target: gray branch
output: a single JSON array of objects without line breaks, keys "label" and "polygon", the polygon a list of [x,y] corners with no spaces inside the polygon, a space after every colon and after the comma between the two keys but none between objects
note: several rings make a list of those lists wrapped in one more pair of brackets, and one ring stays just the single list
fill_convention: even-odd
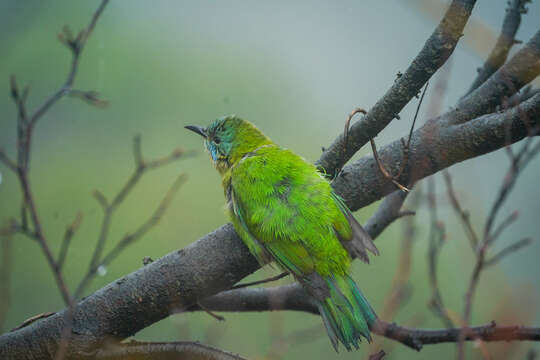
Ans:
[{"label": "gray branch", "polygon": [[381,99],[373,106],[362,120],[352,125],[348,133],[347,148],[344,152],[344,139],[343,135],[338,136],[331,146],[325,150],[317,164],[330,175],[334,175],[358,150],[387,126],[399,113],[412,98],[416,96],[422,87],[431,77],[446,61],[450,56],[455,48],[475,4],[476,0],[453,0],[440,23],[428,39],[419,53],[405,72],[399,76],[391,87]]},{"label": "gray branch", "polygon": [[167,360],[187,359],[196,360],[246,360],[242,357],[204,344],[189,342],[135,342],[107,345],[104,349],[100,349],[95,355],[94,360],[150,360],[154,359]]},{"label": "gray branch", "polygon": [[491,75],[505,63],[509,52],[512,46],[517,43],[515,36],[520,25],[521,21],[521,15],[526,12],[526,4],[529,0],[512,0],[509,1],[502,27],[501,33],[498,38],[495,46],[491,52],[488,58],[480,69],[467,94],[473,91],[486,81]]},{"label": "gray branch", "polygon": [[[424,345],[458,341],[461,332],[465,332],[465,340],[470,341],[480,339],[484,341],[509,341],[513,340],[528,341],[540,341],[540,328],[519,326],[499,326],[494,322],[485,325],[467,328],[427,329],[410,328],[387,322],[379,319],[371,328],[374,333],[399,342],[416,350],[421,350]],[[204,307],[216,311],[230,311],[239,312],[288,310],[301,311],[318,315],[317,306],[298,283],[289,285],[266,288],[247,288],[229,291],[221,293],[204,300],[202,303]],[[189,311],[196,311],[201,309],[192,306]]]}]

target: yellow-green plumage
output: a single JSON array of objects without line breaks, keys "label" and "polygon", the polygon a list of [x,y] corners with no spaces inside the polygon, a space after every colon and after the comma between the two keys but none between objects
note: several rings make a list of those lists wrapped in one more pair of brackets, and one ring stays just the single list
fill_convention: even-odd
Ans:
[{"label": "yellow-green plumage", "polygon": [[361,335],[369,339],[369,324],[376,319],[376,315],[348,273],[351,259],[349,252],[367,262],[367,250],[378,253],[368,235],[356,221],[346,206],[313,165],[291,151],[279,147],[250,123],[232,115],[215,120],[208,128],[190,126],[189,129],[205,137],[205,144],[217,169],[222,176],[224,192],[228,203],[227,209],[231,220],[238,233],[253,255],[263,264],[273,260],[281,267],[292,273],[304,287],[318,302],[320,312],[332,343],[336,349],[338,339],[349,351],[353,346],[357,349]]}]

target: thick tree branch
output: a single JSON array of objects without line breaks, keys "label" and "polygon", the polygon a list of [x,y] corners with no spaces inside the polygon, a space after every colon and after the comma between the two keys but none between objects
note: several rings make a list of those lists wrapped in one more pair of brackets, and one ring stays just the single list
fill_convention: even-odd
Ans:
[{"label": "thick tree branch", "polygon": [[[156,322],[197,302],[197,300],[227,289],[260,267],[233,230],[232,225],[227,224],[185,248],[171,253],[112,283],[79,302],[75,309],[67,355],[74,356],[91,353],[111,338],[123,339]],[[0,359],[25,359],[24,354],[33,359],[49,359],[53,357],[58,347],[63,327],[66,325],[67,311],[63,311],[0,337]]]},{"label": "thick tree branch", "polygon": [[475,4],[476,0],[453,0],[442,20],[409,67],[402,75],[398,77],[392,86],[386,93],[369,111],[362,121],[353,124],[348,132],[347,149],[344,153],[344,139],[343,135],[338,136],[331,146],[325,150],[317,164],[321,168],[332,177],[359,149],[386,127],[412,98],[416,96],[422,87],[431,77],[446,61],[450,56],[455,48]]},{"label": "thick tree branch", "polygon": [[[503,147],[509,142],[514,143],[528,136],[530,127],[540,126],[540,93],[527,101],[505,112],[486,115],[462,124],[449,126],[442,126],[436,119],[428,121],[425,125],[414,132],[411,141],[411,148],[409,152],[409,166],[398,180],[402,184],[412,183],[462,161],[494,151]],[[337,193],[345,199],[348,206],[354,211],[369,204],[394,191],[394,185],[379,172],[374,170],[377,166],[373,156],[366,156],[346,166],[332,184]],[[387,166],[389,171],[397,172],[403,155],[401,141],[397,140],[379,150],[379,156]],[[521,117],[525,116],[530,120],[525,123]]]},{"label": "thick tree branch", "polygon": [[440,122],[445,125],[460,124],[475,118],[481,115],[494,112],[498,106],[502,103],[505,98],[509,98],[515,94],[524,86],[536,78],[540,73],[540,29],[525,45],[522,49],[515,54],[509,61],[500,68],[486,81],[479,87],[468,95],[461,99],[455,108],[440,117]]}]

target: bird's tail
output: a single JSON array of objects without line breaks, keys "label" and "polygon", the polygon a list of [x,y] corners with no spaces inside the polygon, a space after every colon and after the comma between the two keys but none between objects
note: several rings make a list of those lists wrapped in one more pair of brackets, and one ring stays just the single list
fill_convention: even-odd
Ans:
[{"label": "bird's tail", "polygon": [[329,296],[319,302],[318,307],[328,334],[334,348],[338,352],[338,340],[343,344],[348,351],[352,351],[352,347],[358,349],[362,336],[371,342],[369,326],[375,321],[377,317],[374,311],[354,281],[346,274],[342,276],[332,276],[324,278],[327,284],[329,291]]}]

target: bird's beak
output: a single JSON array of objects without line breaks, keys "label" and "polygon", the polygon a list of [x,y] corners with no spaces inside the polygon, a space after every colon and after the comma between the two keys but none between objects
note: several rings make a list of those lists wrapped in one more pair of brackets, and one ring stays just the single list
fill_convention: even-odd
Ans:
[{"label": "bird's beak", "polygon": [[194,132],[200,135],[205,138],[207,137],[206,129],[202,127],[198,126],[194,126],[190,125],[189,126],[185,126],[185,128]]}]

